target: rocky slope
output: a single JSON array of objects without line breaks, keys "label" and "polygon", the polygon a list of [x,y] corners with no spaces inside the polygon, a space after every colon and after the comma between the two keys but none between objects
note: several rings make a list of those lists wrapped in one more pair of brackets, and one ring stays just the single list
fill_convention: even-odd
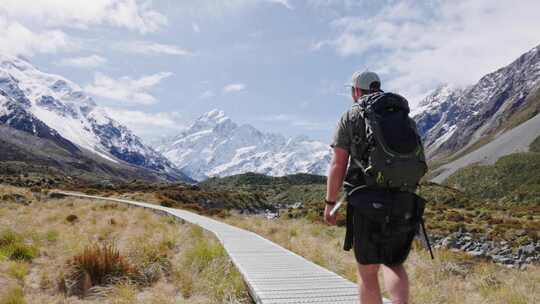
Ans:
[{"label": "rocky slope", "polygon": [[[540,85],[540,45],[523,55],[507,66],[485,76],[477,83],[465,88],[456,88],[446,85],[439,88],[423,100],[413,114],[423,138],[428,157],[432,160],[443,160],[453,156],[466,154],[491,141],[504,132],[511,129],[535,116],[539,111],[538,101],[530,96],[536,93]],[[527,132],[540,133],[538,129],[531,129]]]},{"label": "rocky slope", "polygon": [[255,172],[275,176],[279,176],[296,173],[308,173],[326,175],[331,156],[328,144],[302,137],[287,138],[282,135],[262,132],[250,125],[238,125],[225,115],[223,111],[213,110],[202,115],[185,130],[178,135],[159,144],[156,149],[161,152],[182,170],[196,180],[203,180],[209,177],[230,175],[248,172]]},{"label": "rocky slope", "polygon": [[115,163],[119,166],[136,166],[148,170],[172,180],[190,180],[186,176],[164,157],[149,147],[144,145],[137,136],[128,129],[112,119],[87,95],[83,92],[79,86],[60,76],[45,73],[40,71],[22,59],[0,55],[0,124],[19,130],[36,137],[52,141],[58,146],[73,154],[90,154],[108,163]]},{"label": "rocky slope", "polygon": [[493,164],[502,157],[508,155],[515,153],[523,152],[527,151],[530,143],[540,135],[540,114],[536,116],[516,127],[500,135],[487,144],[448,163],[443,165],[437,169],[438,174],[431,181],[440,183],[444,181],[449,177],[460,169],[476,163],[489,164]]}]

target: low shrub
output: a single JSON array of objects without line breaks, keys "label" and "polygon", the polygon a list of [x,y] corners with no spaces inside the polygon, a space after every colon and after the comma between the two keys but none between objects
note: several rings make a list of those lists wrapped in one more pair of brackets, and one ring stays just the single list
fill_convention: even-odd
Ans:
[{"label": "low shrub", "polygon": [[95,189],[87,189],[83,190],[84,193],[88,195],[99,195],[100,193],[100,191]]},{"label": "low shrub", "polygon": [[74,222],[78,221],[78,216],[74,215],[75,214],[71,214],[66,217],[66,221],[70,223],[74,223]]},{"label": "low shrub", "polygon": [[19,234],[13,231],[8,229],[3,231],[0,235],[0,256],[3,256],[11,260],[22,261],[30,261],[36,257],[39,252],[38,248],[33,245],[29,244],[23,242],[23,237]]},{"label": "low shrub", "polygon": [[204,211],[204,209],[200,206],[197,204],[190,203],[186,204],[182,204],[181,207],[184,209],[193,210],[191,211],[199,212],[199,213]]},{"label": "low shrub", "polygon": [[173,200],[169,199],[165,199],[160,202],[160,204],[161,206],[171,208],[175,206],[176,202]]}]

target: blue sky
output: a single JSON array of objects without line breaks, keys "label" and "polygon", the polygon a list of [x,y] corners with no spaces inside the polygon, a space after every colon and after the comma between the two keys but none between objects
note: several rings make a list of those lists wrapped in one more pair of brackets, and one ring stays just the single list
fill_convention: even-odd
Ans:
[{"label": "blue sky", "polygon": [[115,0],[73,1],[68,0],[1,0],[0,5],[0,52],[24,56],[42,70],[62,75],[76,82],[94,96],[97,103],[108,108],[111,114],[146,139],[175,134],[192,119],[209,110],[219,108],[238,123],[249,123],[263,130],[291,135],[303,134],[328,142],[338,117],[351,105],[347,89],[342,86],[354,71],[368,68],[381,74],[384,89],[398,92],[406,96],[414,107],[424,95],[443,83],[463,86],[473,83],[483,75],[510,62],[522,53],[540,43],[540,0],[523,0],[517,5],[511,1],[390,1],[356,0],[158,0],[151,1]]}]

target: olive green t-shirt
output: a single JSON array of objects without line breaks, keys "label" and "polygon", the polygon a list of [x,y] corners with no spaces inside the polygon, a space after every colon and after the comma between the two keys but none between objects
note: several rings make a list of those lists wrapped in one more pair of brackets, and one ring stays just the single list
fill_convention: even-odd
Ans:
[{"label": "olive green t-shirt", "polygon": [[[363,122],[358,120],[364,120],[360,114],[360,105],[355,102],[350,109],[342,115],[336,127],[331,145],[332,148],[338,147],[346,150],[349,154],[349,160],[345,182],[345,187],[353,187],[365,184],[363,173],[361,169],[356,163],[351,161],[351,158],[360,159],[359,155],[356,155],[358,149],[354,149],[353,146],[353,137],[355,133],[353,133],[353,128],[358,128],[359,126],[363,126]],[[356,134],[361,134],[365,139],[364,130],[358,130]]]}]

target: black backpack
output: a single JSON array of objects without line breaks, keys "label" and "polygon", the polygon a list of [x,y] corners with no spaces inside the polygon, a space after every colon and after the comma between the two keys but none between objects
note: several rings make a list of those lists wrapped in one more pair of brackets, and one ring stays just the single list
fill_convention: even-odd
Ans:
[{"label": "black backpack", "polygon": [[368,188],[383,189],[394,189],[413,192],[415,191],[421,178],[426,174],[427,170],[423,146],[414,121],[409,116],[410,111],[407,100],[399,94],[380,92],[367,95],[359,100],[361,119],[356,120],[357,124],[353,130],[353,148],[357,149],[359,157],[351,158],[353,162],[361,168]]}]

